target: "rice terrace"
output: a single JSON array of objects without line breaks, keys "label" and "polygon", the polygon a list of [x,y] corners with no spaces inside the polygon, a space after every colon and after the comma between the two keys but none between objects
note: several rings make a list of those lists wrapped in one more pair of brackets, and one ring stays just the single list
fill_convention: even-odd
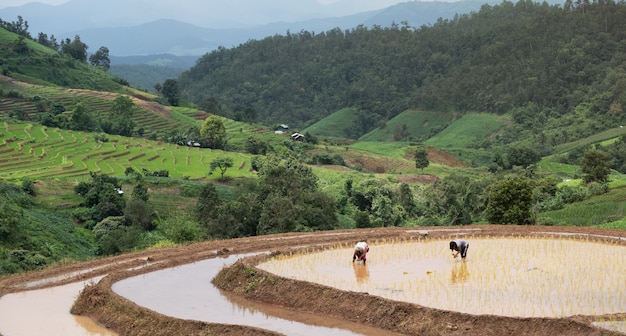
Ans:
[{"label": "rice terrace", "polygon": [[[626,335],[626,47],[626,5],[622,2],[567,2],[561,5],[505,2],[417,28],[406,23],[319,32],[293,31],[205,53],[171,79],[160,67],[131,67],[152,89],[147,89],[112,71],[107,47],[89,51],[78,35],[60,42],[42,32],[34,39],[21,15],[16,23],[0,20],[0,336],[41,335],[188,335],[467,336],[535,335],[603,336]],[[406,1],[384,13],[407,12],[420,1]],[[155,61],[168,62],[163,54]]]},{"label": "rice terrace", "polygon": [[[249,255],[216,273],[210,284],[245,307],[251,305],[271,317],[304,322],[300,330],[305,335],[316,325],[347,330],[348,334],[381,335],[495,335],[510,334],[555,335],[614,335],[626,333],[626,295],[621,289],[626,280],[626,238],[622,229],[582,226],[554,226],[466,225],[462,227],[346,228],[329,232],[286,233],[158,247],[23,273],[0,279],[0,294],[4,296],[49,289],[91,279],[99,279],[84,289],[71,308],[73,314],[86,317],[113,333],[124,335],[212,334],[227,335],[267,335],[296,333],[267,330],[246,323],[244,318],[235,322],[205,321],[201,318],[174,317],[159,311],[158,305],[149,309],[114,291],[116,284],[141,275],[232,255]],[[76,198],[53,188],[83,182],[91,172],[122,177],[129,167],[149,172],[167,170],[171,178],[200,182],[215,178],[208,175],[208,166],[217,156],[233,158],[233,168],[227,172],[231,182],[255,176],[252,154],[207,149],[144,138],[109,135],[68,130],[5,118],[0,125],[0,178],[10,181],[35,180],[42,197],[59,209],[76,202]],[[347,165],[314,165],[313,170],[323,178],[325,190],[335,191],[343,173],[360,180],[354,167],[397,182],[433,184],[457,169],[471,169],[468,164],[439,148],[455,151],[454,144],[443,132],[429,140],[433,147],[427,147],[431,163],[425,172],[416,169],[412,160],[414,146],[399,147],[389,143],[355,142],[321,146],[309,152],[341,154]],[[141,114],[170,122],[152,123],[148,129],[155,132],[196,124],[208,115],[194,109],[154,108],[149,104],[140,104],[142,112],[135,117],[143,124]],[[188,207],[188,197],[181,197],[177,184],[158,182],[152,185],[152,204],[160,211],[182,210]],[[622,177],[615,174],[614,192],[603,195],[605,208],[579,213],[577,220],[594,222],[594,215],[614,211],[617,217],[623,209]],[[349,263],[350,250],[357,239],[367,239],[372,249],[367,266]],[[469,258],[462,261],[451,257],[447,249],[447,240],[460,237],[471,240]],[[227,120],[229,133],[241,138],[241,133],[252,132],[266,138],[277,138],[271,131]],[[469,114],[459,120],[470,120],[468,129],[460,128],[450,136],[478,136],[474,125],[483,123],[485,116]],[[561,173],[568,173],[570,167],[547,161],[540,164]],[[567,215],[556,210],[542,215],[553,220]],[[93,99],[113,100],[113,96],[93,93]],[[77,92],[85,100],[92,99],[90,90]],[[600,140],[622,135],[617,129]],[[191,291],[204,292],[206,287],[187,287]],[[156,287],[157,292],[169,291],[168,287]],[[123,188],[128,192],[131,187],[127,181]],[[420,127],[434,126],[424,121]],[[24,86],[36,91],[38,86]]]},{"label": "rice terrace", "polygon": [[[342,230],[336,232],[305,234],[295,233],[207,242],[174,248],[151,250],[64,266],[2,279],[2,294],[51,287],[108,274],[104,279],[86,288],[75,303],[71,312],[87,316],[121,334],[194,334],[200,332],[224,335],[270,335],[275,333],[254,328],[171,318],[137,305],[112,291],[115,284],[123,279],[214,258],[222,258],[231,253],[251,255],[220,271],[212,283],[220,289],[254,302],[283,307],[285,314],[272,310],[273,316],[319,315],[343,320],[346,326],[360,323],[379,329],[377,334],[436,335],[502,335],[504,331],[517,334],[617,335],[623,328],[623,293],[619,284],[623,283],[624,252],[626,241],[620,230],[560,227],[548,228],[487,225],[425,230],[400,229]],[[455,260],[440,246],[453,237],[465,237],[474,243],[466,261]],[[367,266],[350,264],[350,247],[355,235],[370,242],[371,255]],[[614,279],[581,277],[580,272],[588,271],[614,275]],[[607,253],[598,256],[601,261],[595,265],[585,251]],[[366,275],[355,273],[354,269],[368,267]],[[512,268],[490,266],[496,259],[503,266],[507,264]],[[556,261],[546,257],[546,252],[559,255]],[[580,249],[568,254],[566,246]],[[586,306],[588,311],[579,311],[578,306]],[[549,278],[559,278],[556,286]],[[269,266],[275,262],[291,264]],[[73,272],[76,276],[58,277]]]}]

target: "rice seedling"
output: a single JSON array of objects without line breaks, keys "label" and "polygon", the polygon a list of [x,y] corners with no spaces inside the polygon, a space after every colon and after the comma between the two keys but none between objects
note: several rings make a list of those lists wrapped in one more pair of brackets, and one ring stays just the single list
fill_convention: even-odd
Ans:
[{"label": "rice seedling", "polygon": [[626,249],[623,245],[595,240],[591,237],[536,237],[490,238],[467,237],[471,246],[466,260],[451,257],[447,240],[398,240],[371,242],[367,265],[353,265],[351,259],[353,246],[342,245],[319,252],[288,255],[281,255],[258,266],[277,275],[305,281],[310,281],[351,291],[360,291],[390,299],[406,301],[430,307],[474,314],[494,314],[523,317],[559,317],[575,315],[598,315],[626,312]]}]

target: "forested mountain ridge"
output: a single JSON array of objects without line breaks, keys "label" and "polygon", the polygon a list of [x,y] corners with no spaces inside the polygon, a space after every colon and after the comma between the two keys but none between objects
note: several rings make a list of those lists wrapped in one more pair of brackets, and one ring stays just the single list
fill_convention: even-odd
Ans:
[{"label": "forested mountain ridge", "polygon": [[[402,24],[388,28],[360,26],[346,31],[336,29],[317,34],[305,31],[250,41],[233,49],[221,48],[204,56],[179,78],[180,94],[209,111],[245,120],[258,114],[258,121],[268,124],[284,123],[303,128],[344,107],[358,108],[355,121],[344,136],[356,138],[409,108],[453,112],[477,111],[512,115],[513,124],[497,141],[504,144],[522,139],[542,147],[550,147],[598,132],[624,123],[626,98],[626,4],[611,1],[576,3],[568,2],[561,6],[525,1],[514,2],[505,1],[498,5],[485,5],[478,11],[418,28]],[[255,112],[250,115],[240,112],[245,110]]]}]

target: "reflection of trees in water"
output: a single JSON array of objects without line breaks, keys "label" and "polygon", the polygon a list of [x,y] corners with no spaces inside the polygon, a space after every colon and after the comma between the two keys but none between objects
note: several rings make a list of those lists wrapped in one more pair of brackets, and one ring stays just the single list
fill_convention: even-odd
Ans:
[{"label": "reflection of trees in water", "polygon": [[465,260],[461,260],[463,261],[459,263],[456,263],[452,269],[451,276],[451,283],[454,284],[467,281],[469,277],[469,274],[466,262]]},{"label": "reflection of trees in water", "polygon": [[358,283],[362,283],[367,281],[369,277],[369,272],[366,265],[364,264],[360,264],[356,263],[358,264],[353,264],[353,268],[355,273],[356,279]]}]

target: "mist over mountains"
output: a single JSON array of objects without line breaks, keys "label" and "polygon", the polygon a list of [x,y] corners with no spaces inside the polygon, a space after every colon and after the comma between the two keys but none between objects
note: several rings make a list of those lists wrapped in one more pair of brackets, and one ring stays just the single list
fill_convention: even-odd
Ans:
[{"label": "mist over mountains", "polygon": [[[453,18],[455,14],[465,14],[479,9],[481,5],[495,0],[470,0],[455,2],[413,1],[395,3],[399,0],[340,0],[324,5],[315,0],[269,0],[265,1],[249,0],[218,1],[186,0],[177,2],[140,0],[132,1],[113,0],[105,2],[98,0],[72,0],[64,4],[55,6],[38,3],[31,3],[21,6],[0,9],[0,18],[9,22],[20,16],[29,23],[29,32],[36,37],[40,31],[59,40],[79,36],[89,47],[90,53],[105,45],[113,56],[124,56],[166,54],[181,56],[200,56],[221,46],[231,48],[250,40],[305,30],[318,33],[335,28],[349,29],[362,25],[370,27],[376,25],[383,27],[404,23],[417,27],[434,23],[440,18],[446,19]],[[374,9],[390,2],[388,7]]]}]

